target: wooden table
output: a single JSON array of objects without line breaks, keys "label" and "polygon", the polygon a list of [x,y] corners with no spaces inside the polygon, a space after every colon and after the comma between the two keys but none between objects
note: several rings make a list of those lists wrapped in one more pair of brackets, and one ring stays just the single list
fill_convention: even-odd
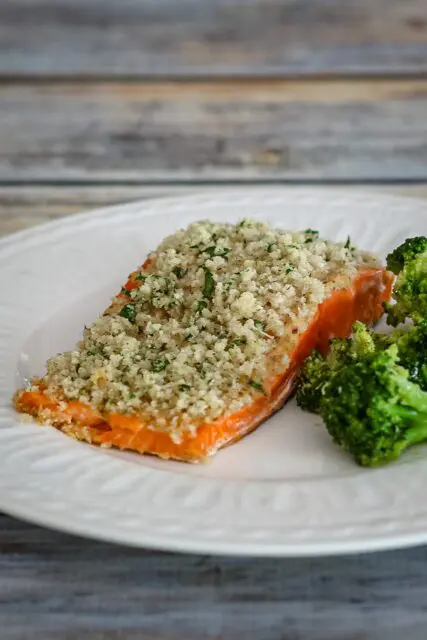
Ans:
[{"label": "wooden table", "polygon": [[[81,210],[124,201],[202,189],[207,184],[223,188],[242,182],[252,189],[266,182],[291,189],[294,184],[335,184],[368,188],[427,198],[427,4],[423,0],[133,0],[2,0],[0,7],[0,233],[4,234]],[[424,640],[427,636],[427,548],[354,557],[311,560],[230,559],[145,552],[78,539],[0,516],[0,639],[134,639],[189,640],[245,638],[295,640]]]}]

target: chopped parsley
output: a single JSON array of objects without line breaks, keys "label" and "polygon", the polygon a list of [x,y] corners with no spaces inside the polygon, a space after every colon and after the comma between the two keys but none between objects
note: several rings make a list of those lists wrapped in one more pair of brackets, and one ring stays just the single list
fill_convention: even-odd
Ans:
[{"label": "chopped parsley", "polygon": [[173,268],[172,271],[177,278],[180,279],[181,279],[187,274],[188,270],[189,269],[185,269],[179,266],[177,266]]},{"label": "chopped parsley", "polygon": [[249,381],[249,385],[253,388],[262,393],[265,394],[265,391],[262,384],[256,381],[257,380],[250,379]]},{"label": "chopped parsley", "polygon": [[247,342],[246,338],[240,338],[242,339],[237,339],[233,341],[233,345],[239,345],[237,346],[247,344]]},{"label": "chopped parsley", "polygon": [[344,248],[349,249],[351,248],[351,239],[349,235],[348,234],[347,239],[344,245]]},{"label": "chopped parsley", "polygon": [[269,243],[266,248],[266,251],[269,253],[271,253],[272,249],[273,249],[274,243]]},{"label": "chopped parsley", "polygon": [[135,323],[136,317],[136,312],[135,305],[131,303],[127,303],[129,304],[124,305],[122,309],[120,310],[119,315],[125,318],[131,322],[131,323]]},{"label": "chopped parsley", "polygon": [[287,275],[293,271],[294,271],[294,267],[293,267],[290,265],[288,265],[285,269],[285,274]]},{"label": "chopped parsley", "polygon": [[261,331],[265,332],[266,326],[262,321],[255,319],[254,322],[255,327]]},{"label": "chopped parsley", "polygon": [[226,247],[217,247],[216,245],[212,245],[203,249],[202,253],[206,253],[211,257],[216,257],[214,256],[222,257],[226,257],[230,250]]},{"label": "chopped parsley", "polygon": [[206,298],[211,298],[213,294],[215,287],[215,282],[213,276],[213,274],[207,269],[205,269],[205,275],[203,291],[203,296]]},{"label": "chopped parsley", "polygon": [[131,295],[131,291],[130,291],[124,287],[121,288],[121,293],[130,297]]},{"label": "chopped parsley", "polygon": [[146,275],[145,275],[141,273],[139,273],[135,278],[136,280],[144,282],[146,279]]},{"label": "chopped parsley", "polygon": [[165,359],[161,359],[155,360],[152,364],[152,371],[157,373],[163,371],[170,363],[168,359],[164,358]]},{"label": "chopped parsley", "polygon": [[205,380],[206,374],[203,368],[203,364],[201,363],[197,363],[195,366],[195,368],[198,372],[199,373],[201,378]]},{"label": "chopped parsley", "polygon": [[308,236],[305,240],[305,244],[310,243],[319,238],[319,231],[311,229],[306,229],[304,233],[305,233],[306,236]]},{"label": "chopped parsley", "polygon": [[207,302],[204,300],[199,300],[196,306],[196,313],[201,313],[207,306]]}]

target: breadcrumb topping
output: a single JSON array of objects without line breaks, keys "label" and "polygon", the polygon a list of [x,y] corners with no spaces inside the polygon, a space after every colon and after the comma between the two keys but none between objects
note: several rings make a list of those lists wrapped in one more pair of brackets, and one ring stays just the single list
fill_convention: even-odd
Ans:
[{"label": "breadcrumb topping", "polygon": [[271,376],[285,372],[299,336],[307,327],[315,315],[318,305],[328,297],[333,289],[348,287],[360,266],[377,266],[376,259],[352,246],[349,240],[345,243],[334,243],[320,238],[317,231],[309,229],[297,233],[272,228],[262,223],[245,220],[236,225],[198,222],[164,240],[150,257],[145,268],[131,275],[127,286],[114,300],[108,311],[84,331],[83,339],[76,349],[49,359],[44,383],[49,393],[66,400],[77,399],[102,412],[138,413],[149,428],[168,431],[178,442],[184,431],[194,432],[201,423],[234,413],[262,394],[268,393]]}]

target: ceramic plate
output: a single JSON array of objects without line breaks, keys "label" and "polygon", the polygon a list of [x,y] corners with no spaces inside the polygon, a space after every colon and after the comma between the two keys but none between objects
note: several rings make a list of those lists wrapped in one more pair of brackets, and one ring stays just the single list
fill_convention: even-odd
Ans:
[{"label": "ceramic plate", "polygon": [[391,248],[410,235],[427,233],[427,205],[421,201],[360,193],[310,189],[209,191],[201,195],[128,204],[70,218],[2,239],[0,246],[0,510],[46,526],[87,536],[139,546],[172,550],[227,554],[283,556],[331,554],[389,548],[427,542],[427,448],[415,448],[388,469],[363,470],[333,444],[319,420],[299,410],[293,401],[255,432],[218,454],[208,465],[190,465],[94,447],[73,441],[54,429],[20,421],[9,403],[14,390],[32,375],[42,373],[45,360],[51,355],[74,346],[84,325],[91,322],[108,303],[129,272],[168,234],[195,220],[236,221],[244,215],[290,229],[316,228],[331,240],[344,240],[349,234],[355,243],[384,257]]}]

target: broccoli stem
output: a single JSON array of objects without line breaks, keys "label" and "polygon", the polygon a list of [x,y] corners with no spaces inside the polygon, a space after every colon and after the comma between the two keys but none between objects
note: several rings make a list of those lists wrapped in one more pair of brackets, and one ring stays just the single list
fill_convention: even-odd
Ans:
[{"label": "broccoli stem", "polygon": [[408,447],[421,442],[427,440],[427,414],[419,415],[416,421],[415,420],[405,434],[406,445]]},{"label": "broccoli stem", "polygon": [[[418,414],[415,412],[407,411],[407,416],[410,421],[412,417],[411,426],[405,431],[404,438],[395,444],[393,448],[388,455],[384,456],[379,460],[374,463],[371,461],[366,462],[363,458],[357,461],[363,466],[377,467],[378,468],[396,460],[400,457],[404,450],[412,446],[427,440],[427,414]],[[413,414],[411,418],[409,414]]]},{"label": "broccoli stem", "polygon": [[412,382],[405,377],[399,375],[398,379],[400,400],[409,408],[411,408],[420,414],[427,414],[427,393],[421,389],[418,385]]}]

